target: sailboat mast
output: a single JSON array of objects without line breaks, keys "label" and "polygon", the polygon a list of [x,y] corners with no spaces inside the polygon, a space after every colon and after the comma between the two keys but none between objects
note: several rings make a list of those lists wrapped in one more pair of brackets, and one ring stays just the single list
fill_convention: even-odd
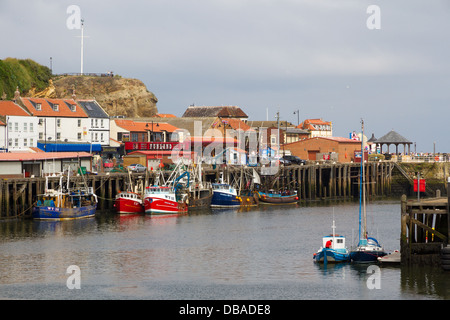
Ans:
[{"label": "sailboat mast", "polygon": [[363,236],[364,240],[366,238],[367,230],[367,223],[366,210],[366,206],[365,199],[366,201],[365,190],[365,185],[366,187],[365,180],[365,167],[364,162],[365,158],[364,153],[364,122],[362,119],[362,138],[361,136],[362,142],[362,163],[361,161],[362,169],[362,180],[363,182],[362,187],[362,191],[363,199],[362,197],[363,207]]}]

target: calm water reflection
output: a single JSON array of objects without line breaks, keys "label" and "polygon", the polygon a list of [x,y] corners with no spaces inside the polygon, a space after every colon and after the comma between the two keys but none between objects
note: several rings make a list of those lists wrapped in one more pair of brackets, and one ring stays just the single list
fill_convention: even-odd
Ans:
[{"label": "calm water reflection", "polygon": [[[313,263],[312,255],[321,246],[321,236],[330,233],[334,214],[338,233],[346,235],[348,247],[356,242],[358,214],[358,203],[324,203],[305,206],[263,206],[245,211],[233,210],[209,210],[176,217],[153,218],[143,215],[119,216],[111,212],[104,212],[91,219],[59,222],[19,221],[0,221],[0,298],[27,299],[296,299],[450,299],[450,274],[438,268],[417,267],[413,268],[381,267],[381,289],[369,289],[367,285],[368,275],[366,265],[343,264],[323,266]],[[377,201],[368,206],[370,234],[376,236],[389,251],[398,250],[400,229],[400,201]],[[78,265],[81,271],[81,290],[69,290],[66,285],[67,278],[66,269],[71,265]]]}]

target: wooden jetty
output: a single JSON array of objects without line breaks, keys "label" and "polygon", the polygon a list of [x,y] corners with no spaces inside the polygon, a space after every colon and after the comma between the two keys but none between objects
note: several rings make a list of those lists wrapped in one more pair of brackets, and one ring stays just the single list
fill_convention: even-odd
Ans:
[{"label": "wooden jetty", "polygon": [[[257,172],[261,179],[260,188],[280,190],[296,190],[300,201],[335,199],[353,199],[359,196],[360,163],[313,163],[304,165],[279,166],[274,175],[263,175],[260,167],[247,167],[227,165],[213,166],[203,165],[203,178],[205,182],[217,182],[221,174],[229,182],[234,184],[242,194],[252,189],[253,169]],[[45,184],[45,177],[36,177],[32,178],[9,178],[0,179],[0,218],[27,217],[30,213],[36,195],[44,192]],[[84,178],[88,186],[92,186],[99,199],[98,210],[109,210],[113,208],[113,199],[121,190],[125,190],[129,179],[128,173],[111,172],[105,174],[78,176],[71,177],[72,182],[81,182]],[[367,162],[366,167],[366,179],[368,183],[367,192],[368,196],[385,196],[390,194],[391,188],[392,173],[394,166],[391,162]],[[139,181],[145,180],[148,185],[153,184],[157,175],[155,171],[147,174],[139,174],[135,173],[131,175],[134,184]],[[56,178],[50,181],[50,188],[55,188],[60,181]],[[163,173],[168,177],[172,171],[167,171]]]},{"label": "wooden jetty", "polygon": [[445,197],[439,197],[439,191],[437,197],[433,198],[408,200],[404,194],[401,200],[401,234],[400,243],[401,261],[403,265],[432,265],[437,266],[442,264],[442,257],[448,244],[450,231],[449,196]]}]

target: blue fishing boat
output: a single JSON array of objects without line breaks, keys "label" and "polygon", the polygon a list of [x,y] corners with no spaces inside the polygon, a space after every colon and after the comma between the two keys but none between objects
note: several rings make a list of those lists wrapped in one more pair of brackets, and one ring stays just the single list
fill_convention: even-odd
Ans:
[{"label": "blue fishing boat", "polygon": [[359,218],[359,241],[356,248],[352,249],[350,253],[351,262],[362,263],[377,262],[378,258],[386,255],[387,254],[378,241],[372,237],[368,237],[367,228],[367,220],[365,196],[365,186],[364,149],[364,121],[362,120],[361,149],[361,155],[362,153],[360,172],[361,176],[360,183],[360,195]]},{"label": "blue fishing boat", "polygon": [[335,234],[335,224],[333,220],[333,227],[332,225],[333,234],[326,236],[324,236],[322,240],[323,242],[322,246],[313,256],[314,261],[320,263],[329,263],[346,262],[350,261],[350,255],[348,250],[345,244],[345,236]]},{"label": "blue fishing boat", "polygon": [[86,218],[95,216],[97,205],[97,197],[94,193],[92,187],[69,187],[69,174],[67,177],[67,187],[63,186],[63,176],[61,175],[58,189],[48,189],[48,181],[49,177],[46,177],[46,184],[44,194],[38,195],[37,200],[32,209],[32,218],[42,220],[68,220]]},{"label": "blue fishing boat", "polygon": [[213,183],[212,188],[213,194],[211,202],[211,207],[220,208],[227,208],[240,207],[241,205],[236,189],[230,185],[225,183]]}]

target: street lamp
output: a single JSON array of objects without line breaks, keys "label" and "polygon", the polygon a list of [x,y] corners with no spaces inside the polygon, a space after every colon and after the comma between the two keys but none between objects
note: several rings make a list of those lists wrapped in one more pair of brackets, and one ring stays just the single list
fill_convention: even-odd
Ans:
[{"label": "street lamp", "polygon": [[299,122],[299,110],[295,111],[294,110],[293,114],[297,114],[298,121],[298,125],[297,125],[298,127],[300,123]]}]

